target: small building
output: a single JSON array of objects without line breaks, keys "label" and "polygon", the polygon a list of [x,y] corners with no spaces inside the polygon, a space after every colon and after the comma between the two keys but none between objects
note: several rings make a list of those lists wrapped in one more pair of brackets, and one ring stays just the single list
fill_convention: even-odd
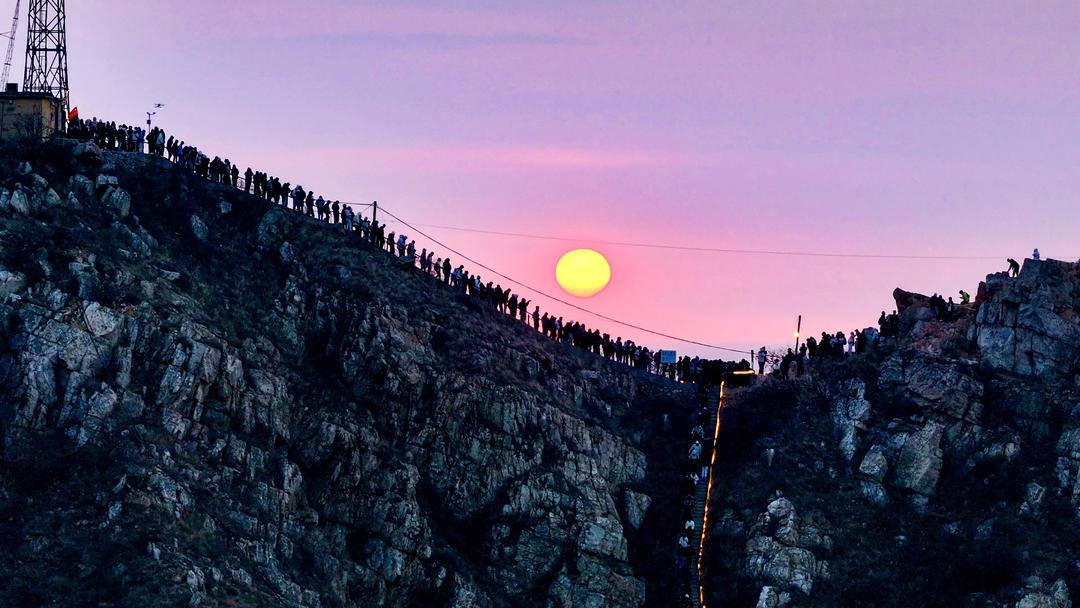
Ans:
[{"label": "small building", "polygon": [[51,93],[43,92],[19,92],[17,84],[9,83],[4,92],[0,93],[0,141],[42,141],[61,129],[64,117],[62,113],[60,100]]}]

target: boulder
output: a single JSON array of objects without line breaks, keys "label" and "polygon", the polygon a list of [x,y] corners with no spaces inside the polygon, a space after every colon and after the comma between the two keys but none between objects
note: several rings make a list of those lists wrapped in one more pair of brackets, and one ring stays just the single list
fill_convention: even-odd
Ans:
[{"label": "boulder", "polygon": [[930,421],[919,431],[906,437],[897,460],[894,483],[898,487],[908,489],[917,494],[930,497],[935,494],[943,463],[943,455],[941,444],[944,427],[940,423]]},{"label": "boulder", "polygon": [[772,586],[764,586],[761,591],[755,608],[784,608],[790,604],[792,599],[790,593],[778,589]]},{"label": "boulder", "polygon": [[109,186],[101,198],[101,202],[110,213],[119,218],[125,218],[130,214],[131,198],[128,192],[121,188]]},{"label": "boulder", "polygon": [[92,202],[96,187],[95,182],[84,175],[80,174],[75,174],[69,181],[69,192],[80,200],[84,204]]},{"label": "boulder", "polygon": [[203,220],[197,215],[191,215],[189,222],[190,230],[193,237],[200,242],[206,242],[209,237],[209,229]]},{"label": "boulder", "polygon": [[80,142],[74,149],[72,156],[80,163],[89,167],[96,167],[101,165],[106,160],[103,152],[94,142]]},{"label": "boulder", "polygon": [[0,269],[0,301],[3,301],[8,295],[22,291],[26,284],[26,278],[23,274],[9,271],[4,269]]},{"label": "boulder", "polygon": [[123,316],[113,310],[103,306],[96,302],[90,302],[83,307],[83,317],[89,332],[95,337],[99,338],[110,334],[116,331],[121,325],[123,320]]},{"label": "boulder", "polygon": [[628,525],[634,529],[640,528],[644,520],[645,515],[651,503],[651,500],[648,495],[628,489],[624,493],[624,506]]},{"label": "boulder", "polygon": [[859,466],[859,472],[874,481],[881,482],[884,478],[888,471],[888,462],[885,456],[883,448],[879,445],[874,445],[867,452]]},{"label": "boulder", "polygon": [[1029,590],[1016,605],[1016,608],[1072,608],[1072,604],[1067,586],[1064,580],[1059,580],[1053,585],[1047,588],[1038,578],[1034,578],[1028,583]]},{"label": "boulder", "polygon": [[32,211],[30,201],[24,191],[18,186],[12,193],[9,203],[13,212],[24,215],[30,215]]}]

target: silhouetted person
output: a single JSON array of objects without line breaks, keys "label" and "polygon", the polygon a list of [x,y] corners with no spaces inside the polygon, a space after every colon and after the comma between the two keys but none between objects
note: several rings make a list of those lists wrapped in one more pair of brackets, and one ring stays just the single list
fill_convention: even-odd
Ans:
[{"label": "silhouetted person", "polygon": [[1019,263],[1014,259],[1010,258],[1007,260],[1009,265],[1008,270],[1009,276],[1014,277],[1018,276],[1020,268]]},{"label": "silhouetted person", "polygon": [[758,372],[759,376],[764,374],[764,368],[766,363],[767,357],[767,352],[764,346],[759,349],[757,353]]},{"label": "silhouetted person", "polygon": [[1038,248],[1035,248],[1032,255],[1032,259],[1037,261],[1041,260],[1041,255]]},{"label": "silhouetted person", "polygon": [[963,290],[959,290],[959,294],[961,298],[961,304],[966,305],[970,304],[971,298],[970,294]]}]

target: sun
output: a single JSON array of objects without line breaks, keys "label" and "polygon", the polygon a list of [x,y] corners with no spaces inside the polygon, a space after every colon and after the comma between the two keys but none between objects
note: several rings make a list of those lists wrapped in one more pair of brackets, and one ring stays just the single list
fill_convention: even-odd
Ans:
[{"label": "sun", "polygon": [[609,284],[611,277],[611,268],[605,257],[598,252],[590,249],[577,249],[565,253],[559,260],[556,266],[555,273],[556,279],[560,286],[570,295],[584,298],[593,296],[601,292]]}]

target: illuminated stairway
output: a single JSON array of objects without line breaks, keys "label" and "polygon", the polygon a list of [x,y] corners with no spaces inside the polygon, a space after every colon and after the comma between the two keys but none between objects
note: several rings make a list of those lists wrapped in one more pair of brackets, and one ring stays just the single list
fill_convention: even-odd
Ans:
[{"label": "illuminated stairway", "polygon": [[[690,584],[692,604],[695,608],[702,608],[703,604],[704,588],[699,576],[701,572],[701,566],[700,562],[703,555],[704,544],[707,537],[707,528],[708,522],[707,509],[714,466],[710,466],[709,477],[698,484],[693,505],[693,514],[699,535],[694,553],[691,560],[691,584]],[[706,403],[715,404],[706,432],[712,432],[712,440],[705,440],[702,446],[705,453],[709,454],[711,464],[715,466],[716,454],[715,449],[716,441],[719,431],[719,412],[722,406],[723,392],[723,385],[709,389]]]}]

